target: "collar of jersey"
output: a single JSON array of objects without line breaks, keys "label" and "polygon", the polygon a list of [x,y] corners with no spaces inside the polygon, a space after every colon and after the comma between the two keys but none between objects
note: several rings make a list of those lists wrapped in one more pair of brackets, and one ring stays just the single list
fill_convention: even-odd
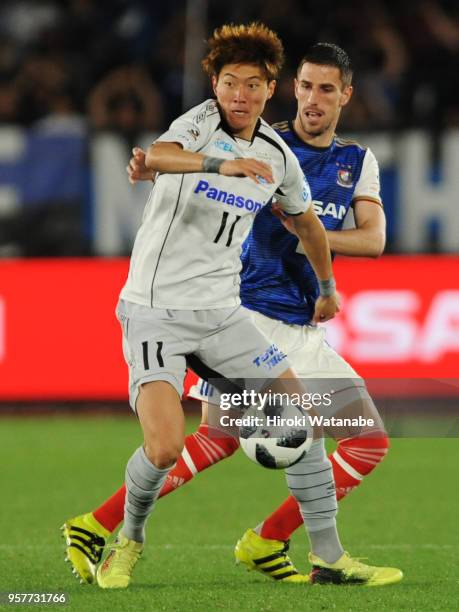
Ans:
[{"label": "collar of jersey", "polygon": [[[221,129],[229,136],[236,142],[237,137],[232,133],[231,129],[224,116],[217,102],[217,106],[220,116],[220,122],[217,128]],[[261,126],[261,120],[259,117],[258,119],[249,145],[253,144],[254,140],[258,134],[259,130]],[[244,139],[239,139],[242,140]]]},{"label": "collar of jersey", "polygon": [[315,146],[307,143],[300,138],[297,134],[294,127],[293,120],[290,120],[288,123],[291,131],[293,135],[298,142],[302,146],[316,152],[321,153],[329,151],[334,147],[336,138],[336,133],[333,137],[333,139],[330,145],[323,147]]}]

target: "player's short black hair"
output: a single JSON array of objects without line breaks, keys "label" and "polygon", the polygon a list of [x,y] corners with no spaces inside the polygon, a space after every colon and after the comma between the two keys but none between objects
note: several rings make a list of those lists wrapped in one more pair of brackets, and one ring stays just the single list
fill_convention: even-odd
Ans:
[{"label": "player's short black hair", "polygon": [[299,74],[303,65],[307,62],[320,65],[333,66],[339,68],[342,82],[345,87],[351,85],[353,72],[350,58],[346,52],[339,46],[334,43],[322,42],[311,46],[301,60],[298,67],[297,74]]}]

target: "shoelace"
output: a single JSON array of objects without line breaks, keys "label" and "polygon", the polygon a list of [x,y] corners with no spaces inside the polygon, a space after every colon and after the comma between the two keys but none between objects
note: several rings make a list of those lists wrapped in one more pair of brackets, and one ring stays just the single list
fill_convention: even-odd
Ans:
[{"label": "shoelace", "polygon": [[368,560],[368,557],[350,557],[349,555],[349,559],[353,562],[353,566],[348,569],[343,570],[349,574],[353,574],[360,570],[362,572],[369,577],[372,573],[373,568],[367,564],[361,563],[362,560]]},{"label": "shoelace", "polygon": [[113,562],[124,572],[130,573],[140,555],[140,553],[136,551],[130,551],[130,555],[115,554],[122,551],[127,547],[115,542],[109,547],[110,552],[109,555],[111,556],[113,552],[115,556]]}]

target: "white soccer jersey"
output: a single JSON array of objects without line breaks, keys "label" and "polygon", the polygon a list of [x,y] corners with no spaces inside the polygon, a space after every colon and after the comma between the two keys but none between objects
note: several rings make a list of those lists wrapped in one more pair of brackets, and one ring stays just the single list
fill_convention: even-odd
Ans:
[{"label": "white soccer jersey", "polygon": [[260,119],[251,142],[233,137],[226,128],[215,100],[208,100],[178,118],[157,141],[180,143],[184,149],[230,160],[237,158],[254,158],[267,163],[272,167],[275,182],[258,184],[249,178],[227,177],[212,173],[161,174],[157,177],[145,209],[142,224],[137,234],[132,254],[128,279],[121,293],[121,299],[152,307],[188,310],[233,307],[239,304],[239,280],[241,247],[250,230],[255,214],[265,206],[274,194],[287,213],[294,215],[305,212],[311,204],[310,190],[296,158],[284,142],[267,123]]}]

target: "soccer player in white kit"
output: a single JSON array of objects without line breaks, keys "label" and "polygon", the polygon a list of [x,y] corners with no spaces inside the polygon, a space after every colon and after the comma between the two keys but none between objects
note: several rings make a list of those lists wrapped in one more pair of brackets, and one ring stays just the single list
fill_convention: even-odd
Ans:
[{"label": "soccer player in white kit", "polygon": [[[116,543],[96,574],[101,588],[127,588],[135,565],[143,549],[144,526],[167,475],[182,451],[184,436],[184,418],[180,399],[188,356],[227,379],[245,381],[245,387],[263,382],[263,390],[285,391],[282,381],[296,378],[285,356],[257,329],[240,305],[239,292],[240,249],[249,231],[255,214],[275,196],[285,213],[292,216],[297,234],[320,283],[321,295],[316,303],[314,319],[328,321],[339,309],[332,272],[329,248],[324,228],[312,210],[309,188],[297,160],[281,138],[260,117],[267,100],[272,96],[283,57],[282,45],[276,34],[261,24],[246,26],[222,26],[209,41],[210,50],[202,65],[211,76],[216,100],[207,100],[173,122],[169,129],[147,151],[146,166],[158,173],[134,245],[128,279],[121,293],[117,314],[123,329],[123,348],[130,375],[130,401],[144,432],[144,445],[135,451],[126,468],[126,496],[124,525]],[[320,507],[312,501],[297,496],[314,551],[319,557],[323,551],[337,558],[344,554],[336,529],[336,497],[329,485]],[[308,464],[330,467],[323,450],[323,440],[315,441],[315,451],[308,454],[286,478],[293,495],[300,484],[307,485]],[[270,351],[277,357],[267,364],[259,357]]]},{"label": "soccer player in white kit", "polygon": [[[298,526],[296,512],[301,522],[297,500],[292,497],[262,525],[271,531],[264,539],[249,529],[237,545],[236,554],[238,559],[278,581],[289,582],[306,582],[309,577],[300,575],[287,556],[289,534]],[[84,582],[91,582],[107,536],[122,520],[125,491],[123,487],[97,510],[67,521],[64,526],[67,543],[67,554],[76,575]],[[269,321],[272,328],[264,332],[283,348],[291,336],[288,354],[292,350],[295,366],[305,377],[323,368],[326,376],[357,376],[345,362],[322,341],[327,358],[326,366],[318,355],[316,336],[320,334],[318,328],[295,325],[281,325],[278,320],[285,316],[269,310],[270,319],[252,311],[256,324],[264,327]],[[333,101],[341,87],[340,80],[346,85],[344,98],[340,102],[345,104],[350,81],[348,59],[345,53],[334,45],[321,44],[309,51],[306,64],[300,66],[301,80],[312,79],[314,90],[324,88],[320,106],[322,114],[325,102],[332,107],[328,114],[333,120],[327,130],[332,136],[339,114],[339,105],[335,108]],[[237,446],[237,441],[230,437],[218,437],[215,432],[209,439],[209,426],[203,423],[197,432],[187,437],[187,443],[179,463],[170,474],[159,495],[166,495],[201,470],[233,453]],[[309,176],[312,170],[312,185],[315,198],[335,182],[336,168],[333,144],[331,148],[309,148],[298,139],[292,129],[288,132],[282,124],[279,133],[296,154]],[[324,553],[323,558],[330,564],[321,571],[329,582],[368,584],[389,584],[401,579],[401,572],[393,568],[377,568],[354,563],[352,559],[345,557],[330,565],[335,560]],[[271,290],[251,308],[257,311],[267,307],[266,298],[271,295],[271,308],[278,308],[292,291],[278,288],[276,293],[272,279],[279,277],[275,269],[281,259],[280,246],[285,240],[280,232],[274,243],[266,230],[266,239],[270,245],[268,262],[261,257],[255,278]],[[134,172],[136,179],[149,180],[152,174],[144,166],[145,155],[141,150],[137,150],[129,168],[130,177]],[[341,206],[348,208],[361,191],[368,198],[368,184],[359,190],[345,189],[340,196],[339,185],[334,187]],[[307,313],[299,303],[289,316],[299,317],[299,324],[312,317],[313,311],[308,300]],[[349,488],[346,474],[338,473],[338,500]],[[355,156],[353,174],[358,173],[362,162],[360,149],[352,144],[351,153]],[[339,444],[344,449],[371,441],[360,438],[348,438]],[[339,220],[333,218],[332,209],[329,216],[321,219],[328,229],[340,229]],[[257,231],[269,221],[271,213],[267,211],[257,218]],[[371,185],[371,192],[379,203],[379,182],[376,177]],[[320,173],[316,172],[316,160],[322,161],[322,156],[330,156],[326,167],[320,166]],[[318,76],[303,75],[304,69],[319,71],[326,70]],[[217,146],[224,150],[232,146],[231,141],[220,141]],[[307,362],[297,366],[298,356],[308,355]],[[357,245],[351,254],[363,254],[361,245]],[[272,268],[267,274],[263,267],[272,260]],[[201,396],[202,392],[196,386],[190,394]],[[318,474],[320,482],[326,482],[329,475]],[[358,455],[360,463],[369,461],[367,452],[364,460]],[[330,174],[324,183],[322,175],[326,172]],[[337,469],[331,457],[335,479]],[[376,229],[382,225],[378,222],[371,225]],[[193,383],[190,375],[187,380],[188,386]],[[210,200],[219,196],[213,191]],[[306,269],[300,276],[312,273]],[[299,97],[299,109],[304,95]],[[359,211],[359,223],[364,211]],[[313,576],[320,582],[316,570]],[[200,188],[209,191],[204,183]],[[263,278],[269,274],[271,281]],[[379,440],[373,439],[373,446]],[[243,292],[244,300],[249,299]],[[369,216],[365,213],[366,223]],[[289,282],[287,275],[284,283]],[[204,382],[201,388],[208,386]]]}]

